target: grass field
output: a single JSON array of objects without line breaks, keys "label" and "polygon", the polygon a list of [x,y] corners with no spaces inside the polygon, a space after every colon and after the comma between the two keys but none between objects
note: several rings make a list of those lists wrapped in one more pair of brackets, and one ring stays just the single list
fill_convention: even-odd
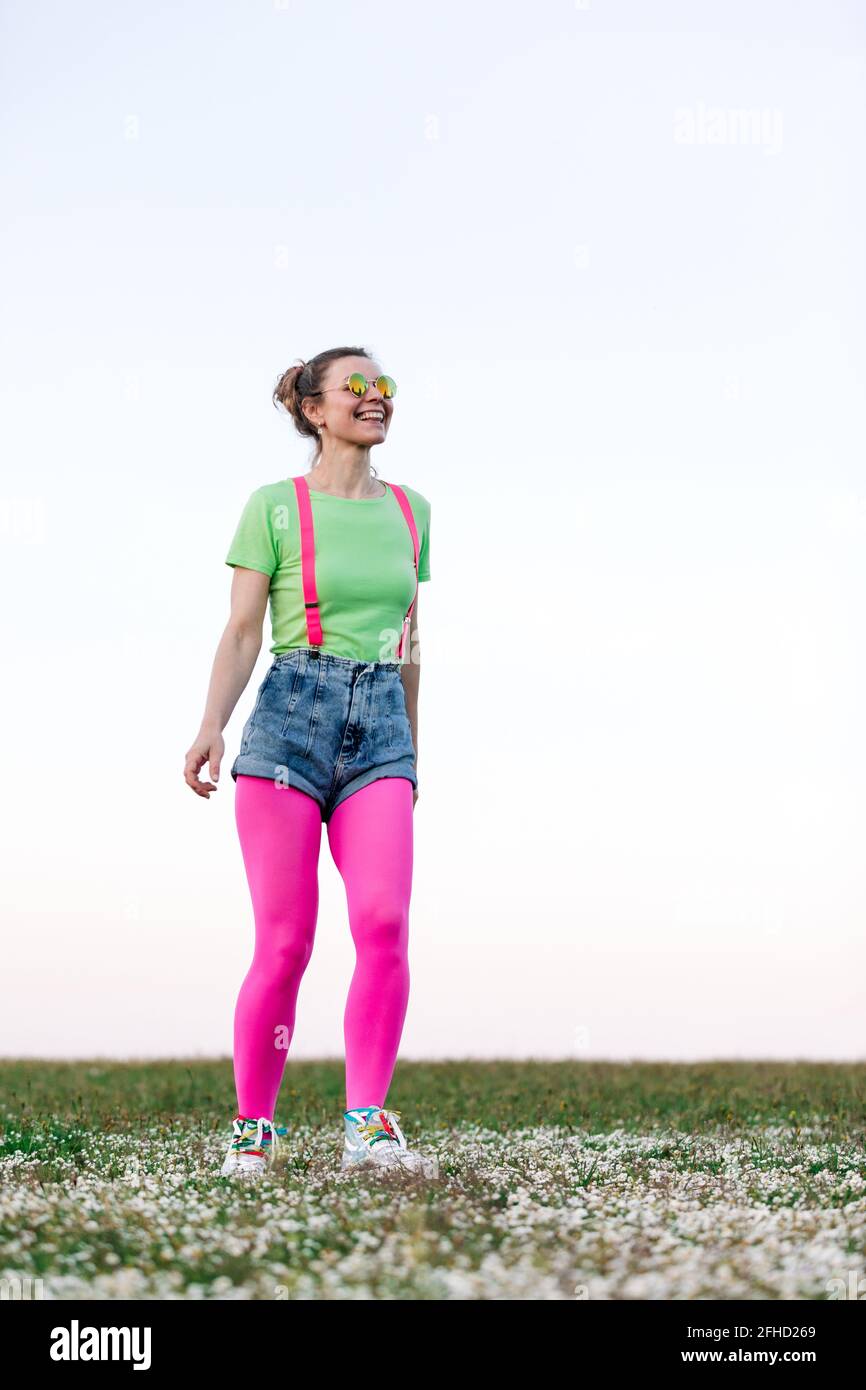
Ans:
[{"label": "grass field", "polygon": [[438,1181],[402,1173],[340,1174],[344,1072],[340,1061],[288,1062],[275,1120],[290,1127],[268,1177],[249,1186],[218,1176],[235,1109],[230,1061],[95,1062],[0,1061],[0,1274],[7,1282],[39,1278],[42,1298],[310,1299],[804,1299],[866,1296],[866,1064],[772,1063],[624,1064],[571,1061],[398,1063],[387,1104],[398,1111],[410,1145],[440,1155]]}]

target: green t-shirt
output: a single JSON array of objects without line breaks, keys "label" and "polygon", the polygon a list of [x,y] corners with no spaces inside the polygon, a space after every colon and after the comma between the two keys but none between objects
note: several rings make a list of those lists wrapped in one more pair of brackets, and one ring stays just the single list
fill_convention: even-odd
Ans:
[{"label": "green t-shirt", "polygon": [[[411,532],[395,495],[389,487],[384,496],[360,499],[338,497],[310,489],[315,543],[315,575],[324,642],[320,650],[362,661],[394,660],[405,614],[415,592],[414,556]],[[303,598],[299,518],[294,484],[290,478],[258,487],[247,500],[225,562],[269,574],[273,656],[309,643]],[[403,484],[415,520],[419,541],[418,582],[430,580],[429,557],[430,503],[419,493]]]}]

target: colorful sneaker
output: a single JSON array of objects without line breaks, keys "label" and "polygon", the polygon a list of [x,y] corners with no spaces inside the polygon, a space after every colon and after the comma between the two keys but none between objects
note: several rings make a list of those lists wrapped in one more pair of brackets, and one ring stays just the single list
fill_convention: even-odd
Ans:
[{"label": "colorful sneaker", "polygon": [[233,1132],[221,1170],[220,1176],[238,1175],[243,1177],[260,1175],[264,1173],[268,1164],[272,1164],[276,1157],[278,1146],[278,1135],[286,1135],[286,1127],[273,1125],[272,1121],[264,1117],[258,1118],[237,1116],[233,1123]]},{"label": "colorful sneaker", "polygon": [[399,1167],[431,1177],[438,1177],[438,1158],[421,1156],[418,1151],[410,1150],[397,1121],[400,1112],[373,1106],[344,1111],[344,1144],[340,1169],[345,1170],[363,1164],[371,1164],[382,1167]]}]

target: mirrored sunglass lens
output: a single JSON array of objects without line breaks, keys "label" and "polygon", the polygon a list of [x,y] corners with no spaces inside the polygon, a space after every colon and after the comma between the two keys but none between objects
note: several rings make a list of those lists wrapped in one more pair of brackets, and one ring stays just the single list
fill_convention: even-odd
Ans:
[{"label": "mirrored sunglass lens", "polygon": [[352,373],[349,378],[348,383],[351,390],[356,396],[362,396],[366,390],[367,385],[365,377],[360,373]]},{"label": "mirrored sunglass lens", "polygon": [[396,392],[396,385],[393,379],[388,376],[383,375],[378,378],[376,384],[382,395],[387,398],[393,397]]}]

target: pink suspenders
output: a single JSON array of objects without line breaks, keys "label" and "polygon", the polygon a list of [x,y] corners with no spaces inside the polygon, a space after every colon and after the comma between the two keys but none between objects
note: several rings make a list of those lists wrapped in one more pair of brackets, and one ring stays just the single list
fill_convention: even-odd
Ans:
[{"label": "pink suspenders", "polygon": [[314,541],[312,510],[307,482],[303,476],[297,476],[292,479],[296,490],[299,516],[302,570],[302,580],[308,637],[310,646],[319,646],[324,642],[319,612],[315,580]]},{"label": "pink suspenders", "polygon": [[414,593],[402,625],[401,635],[396,654],[397,660],[402,662],[404,658],[404,645],[408,636],[411,615],[417,598],[418,586],[419,540],[415,521],[411,506],[402,488],[394,484],[386,484],[393,491],[402,510],[411,534],[413,545],[415,574],[416,578]]},{"label": "pink suspenders", "polygon": [[[322,631],[315,577],[315,553],[312,509],[307,480],[302,475],[293,477],[297,498],[299,515],[303,593],[309,644],[313,647],[322,645],[324,640]],[[397,485],[388,483],[402,510],[412,537],[416,580],[415,592],[404,619],[396,658],[402,662],[405,642],[408,632],[412,612],[417,598],[418,582],[419,539],[412,509],[403,489]]]}]

